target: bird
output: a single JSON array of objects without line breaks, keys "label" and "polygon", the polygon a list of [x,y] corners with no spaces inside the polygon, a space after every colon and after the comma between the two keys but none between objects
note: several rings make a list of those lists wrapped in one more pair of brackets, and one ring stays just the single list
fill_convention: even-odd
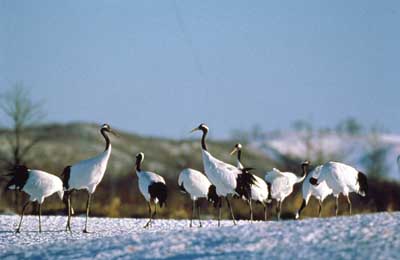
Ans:
[{"label": "bird", "polygon": [[343,163],[331,161],[324,164],[320,172],[319,176],[312,176],[309,181],[313,186],[318,185],[325,181],[329,188],[331,188],[336,201],[335,206],[335,214],[337,217],[338,213],[339,203],[338,199],[340,194],[342,194],[347,198],[349,214],[351,215],[352,210],[352,206],[351,201],[349,197],[349,193],[354,192],[358,194],[363,197],[365,197],[368,191],[368,185],[367,176],[362,172],[357,170],[353,167]]},{"label": "bird", "polygon": [[[207,199],[215,204],[218,200],[218,196],[216,193],[216,187],[213,185],[211,183],[204,174],[199,171],[190,168],[186,168],[180,172],[178,180],[178,184],[181,191],[189,194],[192,201],[193,201],[192,208],[192,213],[189,227],[192,227],[192,224],[195,213],[196,203],[198,199],[203,198]],[[200,205],[197,205],[198,213],[198,218],[200,227],[202,227],[200,216]]]},{"label": "bird", "polygon": [[270,190],[271,198],[276,200],[277,204],[276,208],[278,221],[280,220],[281,208],[282,204],[286,197],[288,197],[293,191],[294,185],[303,181],[305,177],[309,163],[308,161],[305,161],[301,164],[303,172],[303,176],[301,177],[296,176],[294,173],[288,172],[281,172],[278,168],[274,168],[265,175],[265,181],[270,184]]},{"label": "bird", "polygon": [[298,219],[299,218],[302,211],[307,205],[311,196],[313,196],[318,200],[319,204],[319,209],[318,214],[321,218],[322,204],[326,197],[332,194],[332,189],[328,187],[328,186],[325,181],[321,182],[318,186],[311,185],[309,181],[312,176],[319,176],[323,165],[319,165],[312,171],[308,174],[303,182],[302,187],[302,194],[303,200],[300,208],[296,214],[296,219]]},{"label": "bird", "polygon": [[[269,197],[268,185],[267,184],[264,180],[256,175],[253,174],[255,181],[253,185],[251,185],[251,199],[247,200],[250,208],[250,218],[251,222],[253,219],[253,211],[252,207],[251,200],[253,200],[262,204],[264,208],[264,220],[267,220],[267,203],[269,203],[270,202]],[[238,142],[234,147],[234,148],[230,154],[232,155],[237,152],[237,168],[241,169],[245,168],[244,167],[241,162],[242,145]]]},{"label": "bird", "polygon": [[230,154],[231,155],[232,155],[237,152],[237,168],[242,169],[244,168],[243,163],[242,165],[241,161],[242,145],[239,143],[237,143],[234,147]]},{"label": "bird", "polygon": [[[166,202],[167,198],[167,188],[166,183],[163,177],[155,173],[147,171],[142,171],[141,166],[144,159],[144,153],[141,152],[136,155],[136,173],[138,177],[139,190],[145,199],[148,203],[149,215],[149,221],[145,224],[144,228],[148,228],[152,223],[153,219],[157,213],[157,203],[159,203],[161,209]],[[154,209],[154,213],[152,213],[151,202],[155,203]]]},{"label": "bird", "polygon": [[66,193],[65,199],[67,206],[68,217],[67,221],[66,230],[71,232],[71,217],[72,213],[71,196],[73,191],[78,190],[86,190],[88,194],[86,209],[86,215],[85,226],[83,232],[85,233],[89,233],[87,228],[91,198],[92,194],[95,192],[96,188],[102,180],[105,173],[112,149],[111,143],[107,133],[111,133],[117,136],[117,135],[111,128],[109,124],[103,124],[100,129],[100,132],[106,143],[104,151],[94,157],[80,161],[72,165],[65,167],[62,174],[63,186]]},{"label": "bird", "polygon": [[41,213],[42,205],[45,199],[56,192],[62,201],[64,195],[63,184],[60,178],[54,175],[41,170],[29,169],[24,165],[17,165],[12,171],[9,175],[13,176],[6,186],[6,189],[14,190],[23,191],[29,195],[29,199],[23,206],[20,221],[15,233],[20,233],[20,231],[24,214],[26,208],[30,202],[37,202],[39,206],[38,208],[39,226],[39,232],[42,232],[41,223]]},{"label": "bird", "polygon": [[202,137],[201,141],[203,165],[205,173],[210,181],[216,188],[216,192],[219,197],[218,202],[219,213],[218,216],[218,226],[220,226],[222,201],[222,197],[225,197],[232,219],[234,225],[236,225],[236,221],[234,215],[228,195],[235,195],[240,197],[244,196],[249,199],[250,189],[251,185],[254,183],[254,179],[253,175],[249,173],[250,169],[248,168],[241,169],[241,170],[234,166],[217,159],[207,150],[206,139],[209,129],[206,124],[202,123],[190,132],[202,131]]}]

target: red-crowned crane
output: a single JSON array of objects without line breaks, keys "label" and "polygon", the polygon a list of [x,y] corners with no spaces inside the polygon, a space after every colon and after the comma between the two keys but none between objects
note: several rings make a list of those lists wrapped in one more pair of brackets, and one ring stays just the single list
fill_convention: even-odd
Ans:
[{"label": "red-crowned crane", "polygon": [[66,192],[66,196],[68,216],[66,231],[71,231],[71,218],[72,212],[71,195],[74,190],[86,190],[88,193],[86,208],[86,217],[85,226],[83,232],[88,233],[87,225],[92,194],[95,192],[96,188],[102,180],[106,170],[112,147],[107,133],[112,133],[116,135],[108,124],[103,124],[99,131],[104,138],[106,143],[104,151],[94,157],[81,161],[65,168],[62,175],[63,177],[63,185]]},{"label": "red-crowned crane", "polygon": [[[269,197],[269,192],[267,183],[261,178],[256,175],[252,174],[255,180],[254,184],[251,185],[251,199],[246,199],[249,205],[250,209],[250,218],[251,222],[253,219],[253,212],[251,200],[253,200],[262,204],[264,208],[264,220],[267,220],[267,203],[269,203],[270,202]],[[236,151],[237,153],[237,166],[240,170],[244,168],[241,162],[242,146],[240,143],[237,143],[231,153],[232,156]]]},{"label": "red-crowned crane", "polygon": [[[141,168],[141,165],[144,159],[144,154],[139,152],[136,156],[136,173],[138,177],[139,190],[145,199],[148,203],[149,215],[149,221],[145,224],[144,228],[150,227],[148,226],[152,224],[152,221],[155,216],[157,212],[157,203],[159,203],[161,209],[166,202],[167,196],[167,187],[165,181],[163,177],[155,173],[147,171],[143,171]],[[154,213],[152,213],[151,202],[154,202]]]},{"label": "red-crowned crane", "polygon": [[328,187],[328,186],[325,181],[324,181],[320,183],[316,186],[312,185],[309,181],[311,177],[316,176],[318,177],[322,168],[322,165],[319,165],[312,171],[308,174],[303,182],[302,187],[302,194],[303,200],[300,208],[296,214],[296,219],[298,219],[299,218],[302,211],[307,205],[311,196],[315,197],[318,200],[319,204],[318,216],[321,217],[322,205],[322,204],[326,197],[332,194],[332,189]]},{"label": "red-crowned crane", "polygon": [[286,197],[287,197],[293,192],[293,188],[295,184],[302,182],[306,176],[309,163],[307,160],[302,163],[303,176],[301,177],[296,176],[294,173],[288,172],[282,172],[275,168],[271,171],[266,174],[265,177],[266,182],[270,184],[270,188],[271,198],[277,200],[277,208],[276,206],[277,216],[278,220],[280,220],[281,208],[282,204]]},{"label": "red-crowned crane", "polygon": [[210,181],[216,188],[216,192],[219,197],[218,205],[219,209],[218,222],[218,226],[220,226],[221,213],[222,201],[222,197],[225,197],[229,208],[234,225],[236,225],[234,214],[229,200],[228,195],[236,195],[240,197],[244,196],[249,199],[251,185],[254,183],[254,178],[252,174],[250,174],[246,168],[241,170],[234,166],[219,160],[213,156],[211,154],[207,149],[206,141],[206,137],[209,130],[208,126],[204,124],[201,124],[190,132],[199,131],[203,132],[201,141],[203,165],[205,173]]},{"label": "red-crowned crane", "polygon": [[322,168],[319,176],[313,176],[310,180],[311,185],[318,185],[322,182],[325,181],[329,188],[331,188],[336,201],[335,206],[335,215],[338,215],[339,202],[338,201],[339,195],[342,194],[347,198],[349,213],[351,216],[352,208],[351,202],[349,197],[349,193],[354,192],[364,197],[368,190],[368,184],[366,175],[352,167],[343,163],[330,161],[324,164]]},{"label": "red-crowned crane", "polygon": [[[178,180],[178,184],[181,191],[189,194],[192,201],[192,212],[190,222],[190,227],[192,227],[192,224],[195,213],[196,203],[198,199],[203,198],[207,199],[215,204],[218,200],[218,196],[216,193],[216,187],[213,185],[211,183],[204,174],[196,170],[190,168],[186,168],[180,172]],[[197,205],[199,225],[202,227],[200,216],[200,205]]]},{"label": "red-crowned crane", "polygon": [[30,202],[37,202],[39,206],[38,210],[39,222],[39,232],[42,232],[41,225],[41,211],[42,205],[45,199],[55,193],[57,193],[62,201],[64,193],[62,182],[60,178],[56,176],[46,172],[39,170],[29,169],[24,165],[20,165],[15,167],[10,175],[13,176],[6,186],[6,189],[12,189],[26,192],[30,196],[28,201],[23,205],[20,221],[18,227],[15,232],[19,233],[20,231],[22,222],[24,214],[26,208]]}]

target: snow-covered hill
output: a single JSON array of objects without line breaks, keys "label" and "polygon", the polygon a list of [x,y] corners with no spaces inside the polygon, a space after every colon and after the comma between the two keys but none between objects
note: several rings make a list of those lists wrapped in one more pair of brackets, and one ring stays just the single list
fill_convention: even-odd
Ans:
[{"label": "snow-covered hill", "polygon": [[91,234],[83,234],[81,230],[84,222],[84,218],[77,217],[73,219],[73,227],[74,231],[72,235],[63,231],[66,219],[62,217],[44,216],[43,221],[43,234],[37,233],[37,217],[29,216],[25,219],[22,229],[22,233],[16,235],[13,231],[18,220],[18,216],[0,216],[0,259],[20,259],[25,257],[54,259],[91,258],[107,259],[116,258],[132,259],[155,258],[163,259],[168,258],[192,259],[197,258],[216,258],[231,259],[235,258],[308,259],[398,259],[400,244],[400,213],[396,212],[319,219],[307,219],[299,221],[282,221],[256,222],[252,224],[246,221],[240,221],[238,226],[232,226],[231,221],[223,221],[223,227],[218,228],[215,221],[204,221],[205,226],[201,228],[188,228],[188,221],[168,220],[157,220],[152,228],[147,230],[141,227],[145,224],[145,219],[124,219],[92,218],[90,222]]},{"label": "snow-covered hill", "polygon": [[313,134],[309,136],[305,133],[293,132],[286,132],[267,139],[266,141],[254,143],[253,146],[262,150],[266,155],[279,161],[282,156],[289,156],[295,158],[301,158],[310,157],[307,159],[314,160],[321,156],[329,160],[340,160],[355,166],[359,169],[367,172],[365,168],[366,167],[365,158],[367,154],[375,149],[381,149],[385,150],[385,157],[384,164],[387,170],[383,175],[390,179],[400,180],[400,172],[396,160],[400,152],[400,135],[390,134],[381,134],[359,135],[355,136],[342,134],[330,133]]}]

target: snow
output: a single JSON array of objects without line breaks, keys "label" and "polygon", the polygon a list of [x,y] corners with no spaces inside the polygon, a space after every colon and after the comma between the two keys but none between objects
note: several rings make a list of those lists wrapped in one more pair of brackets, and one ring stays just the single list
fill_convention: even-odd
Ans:
[{"label": "snow", "polygon": [[84,225],[84,218],[80,217],[73,218],[72,226],[73,234],[64,232],[66,218],[59,216],[44,216],[42,220],[44,233],[39,234],[37,230],[38,225],[36,216],[26,216],[20,234],[15,234],[14,229],[19,220],[19,216],[0,216],[0,259],[41,258],[63,259],[68,258],[95,258],[104,259],[117,258],[130,259],[159,258],[178,258],[182,259],[203,258],[221,258],[228,259],[239,258],[320,259],[398,259],[400,247],[400,212],[324,218],[313,218],[297,221],[292,220],[279,222],[275,221],[249,223],[248,221],[239,221],[237,226],[233,226],[231,221],[222,221],[223,227],[218,228],[215,220],[205,220],[203,228],[188,228],[189,220],[156,220],[153,226],[149,229],[142,229],[146,219],[128,219],[90,218],[89,228],[94,233],[84,234],[80,231]]}]

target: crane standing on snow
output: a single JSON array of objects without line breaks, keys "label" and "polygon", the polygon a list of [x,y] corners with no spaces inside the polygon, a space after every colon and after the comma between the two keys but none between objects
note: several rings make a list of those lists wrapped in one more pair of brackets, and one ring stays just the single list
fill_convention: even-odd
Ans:
[{"label": "crane standing on snow", "polygon": [[316,186],[312,185],[309,181],[313,176],[319,176],[322,168],[322,165],[318,165],[313,171],[309,173],[303,182],[302,187],[302,192],[303,200],[300,208],[296,214],[296,219],[298,219],[299,218],[302,211],[307,205],[311,196],[313,196],[317,199],[319,203],[319,207],[318,216],[321,217],[322,205],[323,202],[325,198],[331,194],[332,194],[332,189],[328,187],[328,186],[325,181],[321,182]]},{"label": "crane standing on snow", "polygon": [[277,208],[276,206],[277,216],[278,220],[280,220],[281,208],[282,204],[286,197],[288,197],[293,191],[293,186],[298,183],[302,182],[307,174],[309,163],[307,160],[302,163],[303,177],[297,177],[294,173],[288,172],[282,172],[275,168],[269,172],[265,176],[265,181],[270,184],[270,188],[271,198],[277,200]]},{"label": "crane standing on snow", "polygon": [[[178,184],[181,191],[189,194],[193,202],[192,207],[192,213],[190,223],[190,227],[192,227],[192,223],[195,213],[196,203],[199,198],[206,198],[210,201],[214,203],[214,206],[218,201],[218,196],[216,193],[216,187],[213,185],[211,183],[203,173],[193,169],[187,168],[183,170],[179,173]],[[200,205],[197,205],[198,211],[198,218],[200,227],[202,226],[200,218]]]},{"label": "crane standing on snow", "polygon": [[365,174],[348,165],[342,163],[336,162],[329,162],[324,164],[318,177],[314,176],[309,180],[312,185],[318,185],[324,181],[325,181],[329,188],[331,188],[334,196],[336,200],[335,209],[335,215],[338,215],[339,202],[338,201],[339,195],[342,194],[347,198],[349,213],[351,215],[352,208],[351,201],[349,197],[349,193],[354,192],[364,197],[368,191],[368,187],[367,178]]},{"label": "crane standing on snow", "polygon": [[[144,158],[144,154],[139,152],[136,156],[136,173],[138,177],[139,181],[138,182],[140,191],[148,203],[149,213],[149,221],[145,224],[144,228],[148,228],[157,212],[157,203],[159,203],[161,209],[166,202],[167,196],[167,187],[165,181],[163,177],[155,173],[146,171],[142,171],[141,166],[142,161],[143,162]],[[152,200],[155,204],[154,209],[154,213],[152,213],[151,204]]]},{"label": "crane standing on snow", "polygon": [[38,212],[39,222],[39,232],[42,232],[41,225],[41,208],[45,198],[46,198],[57,192],[62,201],[64,193],[62,182],[60,178],[56,176],[43,171],[28,169],[25,165],[20,165],[15,168],[10,175],[14,176],[13,177],[6,186],[7,189],[13,189],[26,192],[30,196],[29,200],[23,205],[20,221],[18,227],[15,232],[19,233],[20,231],[22,222],[24,214],[26,208],[30,202],[37,202],[39,206]]},{"label": "crane standing on snow", "polygon": [[[250,209],[250,219],[252,222],[253,218],[253,210],[251,200],[253,200],[262,204],[264,208],[264,219],[266,222],[267,218],[267,203],[271,202],[268,200],[269,195],[268,186],[265,181],[261,178],[254,174],[253,175],[253,176],[255,180],[254,184],[251,185],[250,195],[250,199],[246,199],[249,205]],[[240,170],[244,168],[241,162],[242,145],[239,143],[235,145],[235,146],[231,153],[232,156],[236,151],[237,153],[237,166]]]},{"label": "crane standing on snow", "polygon": [[74,190],[80,190],[85,189],[88,193],[88,197],[86,207],[86,216],[85,227],[83,231],[84,233],[88,233],[87,227],[91,198],[92,195],[95,191],[97,186],[101,181],[105,173],[110,155],[111,155],[111,143],[107,133],[111,133],[116,135],[108,124],[103,124],[100,131],[106,142],[105,150],[96,156],[86,160],[81,161],[71,166],[67,166],[64,170],[62,175],[63,177],[63,184],[66,194],[68,217],[67,222],[66,231],[71,231],[71,226],[70,226],[72,210],[71,199],[71,195]]},{"label": "crane standing on snow", "polygon": [[205,172],[210,181],[216,188],[216,192],[219,197],[218,205],[219,209],[218,222],[218,226],[220,226],[222,199],[224,196],[226,200],[231,213],[233,224],[236,225],[234,214],[229,200],[227,195],[236,195],[241,197],[244,196],[249,199],[251,185],[254,184],[254,176],[248,172],[248,169],[243,169],[241,170],[234,166],[221,161],[212,156],[207,150],[206,137],[209,130],[208,126],[204,124],[201,124],[190,132],[198,131],[202,131],[203,135],[201,140],[203,164]]}]

